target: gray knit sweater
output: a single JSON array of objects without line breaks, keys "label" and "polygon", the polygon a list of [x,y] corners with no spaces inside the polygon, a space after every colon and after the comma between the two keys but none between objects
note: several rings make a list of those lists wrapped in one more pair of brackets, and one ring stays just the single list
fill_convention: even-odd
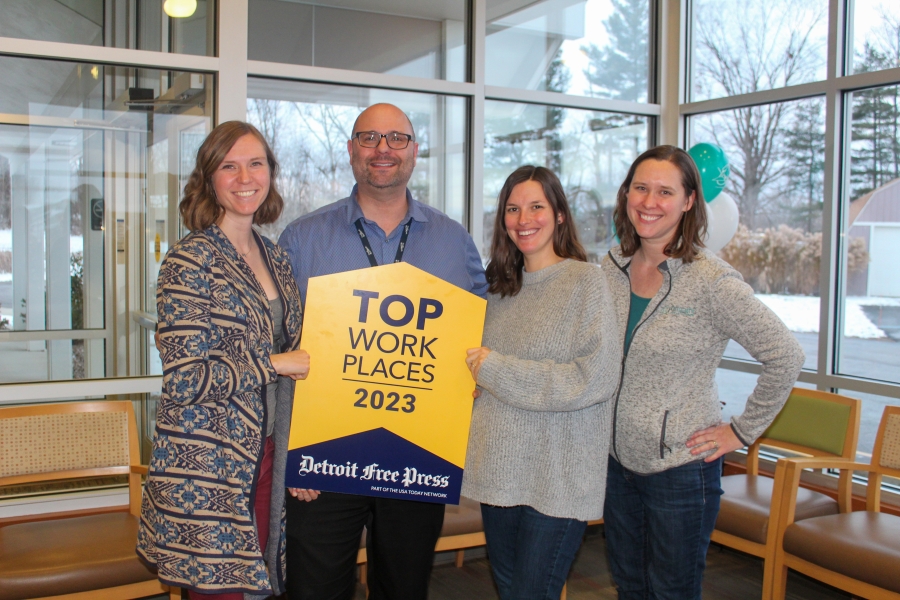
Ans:
[{"label": "gray knit sweater", "polygon": [[523,286],[516,296],[503,298],[489,295],[483,344],[491,349],[480,370],[477,381],[483,392],[474,405],[462,492],[467,497],[496,506],[527,505],[549,516],[589,520],[601,518],[604,503],[607,455],[611,429],[611,399],[616,391],[621,355],[614,312],[605,280],[598,266],[577,261],[567,260],[533,273],[523,272]]}]

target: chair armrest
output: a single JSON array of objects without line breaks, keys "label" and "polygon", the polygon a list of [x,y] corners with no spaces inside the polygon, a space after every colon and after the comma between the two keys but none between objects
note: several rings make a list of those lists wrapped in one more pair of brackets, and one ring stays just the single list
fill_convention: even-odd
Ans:
[{"label": "chair armrest", "polygon": [[794,457],[792,458],[780,458],[778,461],[779,464],[783,462],[794,464],[792,468],[800,470],[809,468],[814,469],[863,470],[868,471],[871,467],[869,464],[857,462],[849,459],[838,457]]},{"label": "chair armrest", "polygon": [[[870,465],[838,457],[802,457],[798,458],[780,458],[776,465],[771,514],[771,522],[776,524],[779,540],[787,527],[795,521],[796,500],[799,487],[801,473],[805,468],[820,469],[837,469],[843,471],[852,471],[856,470],[871,471]],[[842,511],[850,511],[849,497],[845,499],[847,503],[840,502],[840,488],[839,491],[839,501]],[[849,496],[849,479],[846,492]]]},{"label": "chair armrest", "polygon": [[147,477],[149,469],[148,465],[130,465],[130,472],[135,474],[139,474]]}]

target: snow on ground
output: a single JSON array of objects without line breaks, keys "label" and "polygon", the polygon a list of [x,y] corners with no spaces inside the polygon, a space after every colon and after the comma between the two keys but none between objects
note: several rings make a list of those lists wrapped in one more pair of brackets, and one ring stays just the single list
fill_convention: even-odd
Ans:
[{"label": "snow on ground", "polygon": [[[757,297],[782,319],[792,332],[815,333],[819,331],[820,298],[811,296],[795,296],[758,294]],[[863,312],[862,306],[900,306],[900,299],[879,297],[847,297],[846,302],[844,337],[866,338],[867,339],[887,337],[884,331],[874,325]]]}]

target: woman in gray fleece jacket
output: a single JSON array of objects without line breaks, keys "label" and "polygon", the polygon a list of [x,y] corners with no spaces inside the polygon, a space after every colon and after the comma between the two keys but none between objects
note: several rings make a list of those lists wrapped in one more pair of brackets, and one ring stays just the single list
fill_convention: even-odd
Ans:
[{"label": "woman in gray fleece jacket", "polygon": [[586,262],[559,179],[544,167],[524,166],[512,173],[501,190],[487,275],[490,286],[482,348],[470,349],[467,362],[482,392],[474,406],[462,493],[481,502],[489,558],[501,599],[558,599],[588,521],[602,516],[607,462],[599,459],[608,452],[611,423],[611,399],[615,392],[621,355],[612,303],[601,269]]},{"label": "woman in gray fleece jacket", "polygon": [[[611,569],[621,599],[699,599],[706,553],[719,508],[721,465],[724,454],[749,444],[763,433],[784,404],[805,360],[801,347],[782,322],[762,303],[734,269],[702,246],[707,220],[698,171],[688,153],[672,146],[659,146],[639,155],[619,190],[614,217],[621,243],[602,261],[619,320],[619,339],[624,348],[620,387],[614,405],[614,431],[610,451],[605,512],[605,529]],[[741,415],[723,424],[715,380],[717,366],[729,340],[734,339],[762,364],[762,371]]]}]

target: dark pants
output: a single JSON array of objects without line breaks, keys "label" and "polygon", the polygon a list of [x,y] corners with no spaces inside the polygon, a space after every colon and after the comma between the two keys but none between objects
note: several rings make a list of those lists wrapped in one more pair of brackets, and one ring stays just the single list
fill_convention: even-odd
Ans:
[{"label": "dark pants", "polygon": [[[270,436],[266,441],[263,449],[264,455],[261,463],[253,509],[256,521],[261,551],[264,555],[269,535],[269,527],[272,481],[272,470],[274,454],[274,442]],[[244,594],[239,592],[229,593],[206,593],[189,590],[188,595],[191,600],[243,600]]]},{"label": "dark pants", "polygon": [[721,490],[720,483],[722,459],[708,463],[697,461],[654,474],[642,475],[630,472],[610,456],[604,517],[607,548],[612,575],[617,587],[620,600],[688,600],[701,598],[701,586],[707,551],[719,509]]},{"label": "dark pants", "polygon": [[501,600],[558,600],[586,529],[586,522],[573,519],[552,517],[541,513],[529,506],[499,507],[481,504],[489,560]]},{"label": "dark pants", "polygon": [[444,506],[440,504],[323,492],[318,499],[308,503],[287,497],[287,589],[290,600],[347,600],[354,596],[356,559],[364,526],[370,525],[367,548],[369,600],[425,600],[433,562],[434,548],[443,523]]}]

